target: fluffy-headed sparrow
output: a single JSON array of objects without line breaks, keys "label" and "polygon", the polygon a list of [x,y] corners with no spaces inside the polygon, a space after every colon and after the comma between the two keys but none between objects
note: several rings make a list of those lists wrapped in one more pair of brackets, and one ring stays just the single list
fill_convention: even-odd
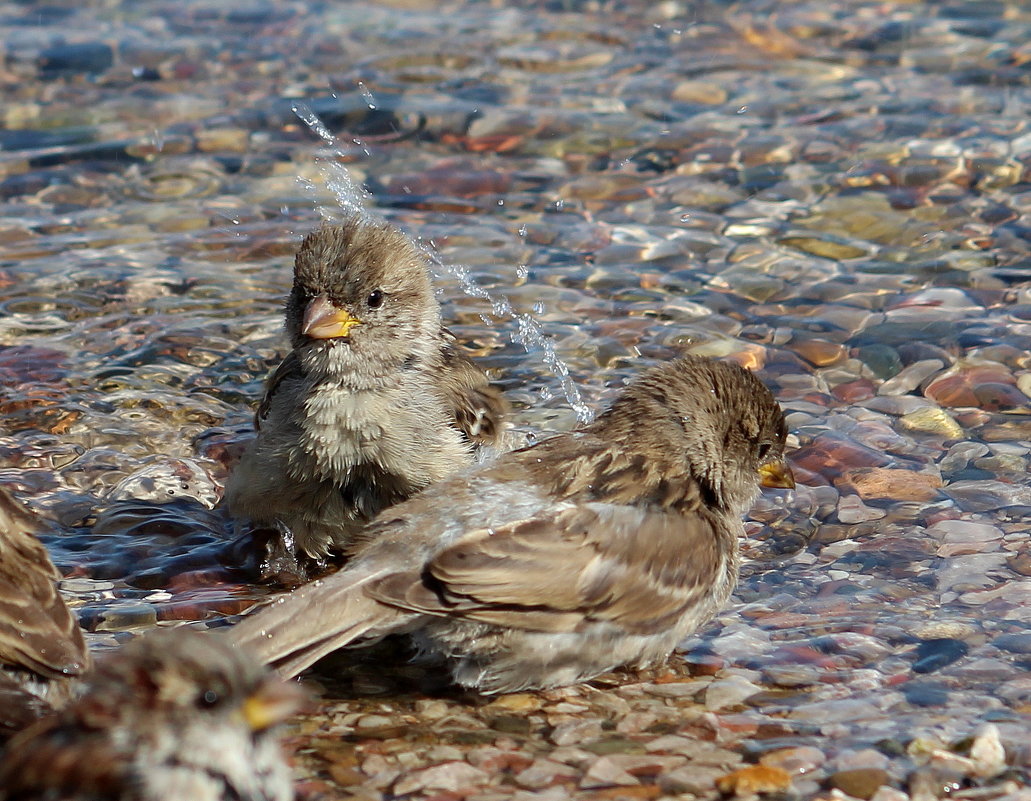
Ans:
[{"label": "fluffy-headed sparrow", "polygon": [[650,371],[628,387],[607,412],[579,431],[551,438],[445,480],[381,514],[365,532],[342,571],[286,594],[231,629],[228,635],[291,677],[336,648],[398,632],[411,633],[422,652],[447,659],[456,682],[489,694],[580,682],[619,666],[645,666],[665,659],[679,642],[722,607],[738,580],[740,521],[760,486],[794,486],[782,457],[787,427],[782,412],[768,389],[751,373],[734,364],[684,357]]},{"label": "fluffy-headed sparrow", "polygon": [[228,481],[225,497],[231,515],[264,526],[287,528],[298,550],[316,558],[350,543],[355,532],[378,513],[474,461],[476,447],[497,441],[507,407],[502,397],[442,325],[425,258],[402,232],[388,224],[357,216],[340,225],[325,225],[305,237],[296,256],[293,287],[286,305],[286,328],[293,349],[269,378],[256,418],[258,432]]},{"label": "fluffy-headed sparrow", "polygon": [[0,801],[163,801],[170,799],[196,801],[293,801],[292,778],[280,748],[275,726],[299,708],[303,696],[298,685],[281,682],[241,651],[214,635],[181,630],[162,630],[138,638],[99,662],[81,697],[62,710],[42,720],[12,739],[0,758]]},{"label": "fluffy-headed sparrow", "polygon": [[78,621],[58,592],[56,582],[62,578],[36,534],[39,521],[4,489],[0,489],[0,738],[20,729],[52,708],[60,707],[70,699],[75,681],[89,671],[91,661]]}]

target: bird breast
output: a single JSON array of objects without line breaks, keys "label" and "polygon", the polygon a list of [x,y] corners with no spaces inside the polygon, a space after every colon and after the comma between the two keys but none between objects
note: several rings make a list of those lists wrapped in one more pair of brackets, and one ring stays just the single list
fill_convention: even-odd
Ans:
[{"label": "bird breast", "polygon": [[324,385],[316,388],[304,402],[302,429],[302,441],[305,452],[311,456],[317,471],[327,477],[348,471],[358,465],[377,461],[377,451],[381,448],[386,426],[390,419],[389,403],[385,403],[384,392],[374,390],[352,390],[333,385]]},{"label": "bird breast", "polygon": [[301,423],[301,442],[310,462],[308,469],[321,478],[339,480],[357,468],[371,466],[397,476],[420,475],[419,486],[437,480],[471,459],[469,448],[443,412],[439,399],[429,394],[425,388],[403,385],[370,389],[356,389],[335,384],[322,384],[309,394],[304,404]]}]

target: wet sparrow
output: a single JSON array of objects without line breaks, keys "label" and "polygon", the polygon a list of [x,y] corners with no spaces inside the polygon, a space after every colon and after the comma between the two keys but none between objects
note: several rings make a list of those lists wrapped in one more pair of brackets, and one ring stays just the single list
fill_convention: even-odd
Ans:
[{"label": "wet sparrow", "polygon": [[179,629],[158,631],[142,636],[100,661],[82,696],[63,710],[38,722],[12,739],[0,757],[0,801],[223,801],[293,801],[291,774],[281,752],[275,725],[297,710],[303,697],[298,685],[283,683],[263,670],[245,652],[229,647],[222,637]]},{"label": "wet sparrow", "polygon": [[231,515],[262,525],[285,527],[291,532],[298,550],[314,557],[350,543],[356,530],[381,511],[473,461],[476,447],[497,441],[507,407],[500,395],[442,325],[425,258],[402,232],[387,223],[355,217],[341,225],[325,225],[306,236],[296,256],[293,288],[286,304],[286,328],[293,349],[269,378],[256,418],[258,432],[228,481],[225,497]]},{"label": "wet sparrow", "polygon": [[35,535],[39,527],[37,519],[5,490],[0,488],[0,738],[8,735],[55,707],[60,707],[70,699],[75,681],[89,670],[91,662],[77,619],[67,606],[55,586],[61,575],[50,560],[47,550]]},{"label": "wet sparrow", "polygon": [[457,683],[489,693],[558,686],[584,680],[621,665],[644,666],[664,660],[676,645],[722,607],[737,582],[741,520],[761,485],[794,486],[782,457],[786,431],[783,414],[768,389],[754,375],[735,365],[685,357],[651,370],[627,388],[608,411],[580,431],[555,437],[449,478],[387,511],[369,526],[343,570],[287,594],[231,629],[229,636],[290,677],[338,647],[409,631],[422,651],[448,660]]}]

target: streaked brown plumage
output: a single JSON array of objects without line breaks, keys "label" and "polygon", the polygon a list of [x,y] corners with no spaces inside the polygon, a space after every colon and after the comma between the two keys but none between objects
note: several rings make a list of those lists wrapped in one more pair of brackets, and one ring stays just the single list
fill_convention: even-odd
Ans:
[{"label": "streaked brown plumage", "polygon": [[379,512],[474,461],[476,447],[497,443],[507,407],[500,393],[461,350],[453,335],[442,326],[425,259],[405,235],[387,223],[356,217],[340,225],[325,225],[306,236],[296,256],[294,284],[286,306],[286,327],[293,349],[269,378],[257,415],[258,434],[230,478],[224,495],[231,514],[261,525],[287,527],[300,551],[316,557],[348,545],[356,531]]},{"label": "streaked brown plumage", "polygon": [[298,685],[285,684],[261,668],[245,652],[229,647],[222,638],[182,629],[158,631],[138,638],[99,661],[80,698],[14,737],[0,757],[0,801],[164,801],[177,798],[192,801],[293,801],[292,777],[280,749],[276,726],[300,707],[303,696]]},{"label": "streaked brown plumage", "polygon": [[4,489],[0,489],[0,739],[23,727],[52,708],[60,707],[70,699],[75,681],[89,671],[91,660],[77,618],[69,609],[57,589],[56,582],[62,578],[36,534],[39,527],[37,519]]},{"label": "streaked brown plumage", "polygon": [[397,632],[409,632],[423,651],[448,659],[456,682],[489,693],[555,686],[581,681],[620,665],[643,666],[665,659],[680,640],[711,617],[725,603],[736,582],[741,519],[763,481],[770,486],[791,486],[790,474],[782,460],[786,428],[780,408],[760,380],[736,365],[685,357],[652,370],[630,386],[606,413],[582,430],[545,441],[443,481],[387,511],[369,526],[347,565],[335,574],[284,596],[231,629],[230,636],[290,676],[339,647]]}]

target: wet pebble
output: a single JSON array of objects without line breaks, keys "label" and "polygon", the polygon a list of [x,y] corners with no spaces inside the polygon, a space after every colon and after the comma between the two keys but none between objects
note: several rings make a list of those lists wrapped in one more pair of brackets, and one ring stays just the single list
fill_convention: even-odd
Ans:
[{"label": "wet pebble", "polygon": [[877,390],[879,395],[906,395],[917,389],[926,379],[940,371],[946,366],[942,361],[934,359],[928,359],[909,364],[889,379],[883,382]]},{"label": "wet pebble", "polygon": [[86,74],[94,75],[102,73],[112,66],[114,59],[114,54],[110,45],[102,42],[81,42],[77,43],[65,43],[48,48],[39,53],[38,62],[41,72],[46,79],[65,75]]},{"label": "wet pebble", "polygon": [[1021,632],[1010,634],[1002,635],[992,640],[992,645],[1003,650],[1013,653],[1022,654],[1031,654],[1031,632]]},{"label": "wet pebble", "polygon": [[1011,372],[1001,365],[984,366],[974,365],[959,365],[932,380],[924,389],[924,393],[928,398],[948,407],[976,407],[992,411],[1028,408],[1029,400],[1018,388]]},{"label": "wet pebble", "polygon": [[602,734],[601,720],[573,720],[556,726],[550,736],[552,742],[560,746],[580,743],[597,738]]},{"label": "wet pebble", "polygon": [[981,480],[963,480],[950,482],[942,491],[957,503],[961,509],[967,512],[993,512],[1001,508],[1010,506],[1031,507],[1031,488],[999,481]]},{"label": "wet pebble", "polygon": [[731,675],[725,678],[719,679],[709,684],[704,693],[704,702],[707,709],[717,710],[738,705],[742,703],[749,697],[761,691],[760,687],[741,676]]},{"label": "wet pebble", "polygon": [[910,797],[906,792],[886,784],[879,787],[869,801],[911,801]]},{"label": "wet pebble", "polygon": [[910,681],[903,685],[901,689],[907,702],[915,706],[932,707],[941,707],[947,703],[949,696],[948,689],[941,685],[925,682]]},{"label": "wet pebble", "polygon": [[806,339],[789,343],[788,347],[811,364],[817,367],[827,367],[843,360],[846,355],[846,348],[840,344],[817,339]]},{"label": "wet pebble", "polygon": [[487,783],[489,774],[463,761],[455,761],[441,764],[406,774],[393,785],[392,792],[398,796],[425,790],[453,791],[465,790]]},{"label": "wet pebble", "polygon": [[915,652],[916,658],[912,665],[912,670],[917,673],[927,673],[934,672],[962,658],[968,653],[969,649],[966,643],[958,640],[946,638],[940,638],[922,641]]},{"label": "wet pebble", "polygon": [[885,468],[863,468],[844,473],[834,485],[841,491],[852,491],[862,500],[929,501],[940,496],[939,490],[943,483],[941,478],[935,474]]},{"label": "wet pebble", "polygon": [[852,495],[841,496],[838,506],[837,515],[839,522],[848,524],[868,522],[874,520],[882,519],[887,514],[885,510],[872,507],[863,503],[859,496]]},{"label": "wet pebble", "polygon": [[843,770],[833,773],[828,777],[827,782],[830,787],[837,789],[849,796],[861,799],[871,799],[882,786],[889,784],[890,778],[886,770],[874,768],[858,768],[849,770]]},{"label": "wet pebble", "polygon": [[119,603],[115,605],[96,608],[87,608],[79,611],[80,623],[86,631],[124,631],[152,627],[156,625],[158,618],[158,609],[155,605],[145,604]]},{"label": "wet pebble", "polygon": [[767,766],[778,767],[793,775],[808,774],[821,767],[827,761],[823,751],[813,746],[798,746],[770,751],[760,757],[760,763]]},{"label": "wet pebble", "polygon": [[819,434],[810,442],[789,455],[792,465],[797,465],[832,480],[840,476],[847,470],[863,467],[883,467],[890,461],[882,452],[863,446],[836,432],[825,431]]},{"label": "wet pebble", "polygon": [[983,523],[967,520],[944,520],[931,525],[926,529],[928,534],[945,543],[966,542],[988,542],[1002,539],[1003,533],[998,527]]},{"label": "wet pebble", "polygon": [[679,796],[689,794],[698,797],[703,797],[712,792],[718,779],[725,775],[725,769],[692,764],[663,774],[658,778],[658,787],[663,793],[673,796]]},{"label": "wet pebble", "polygon": [[717,781],[716,786],[722,793],[730,795],[747,796],[758,794],[786,792],[791,786],[792,782],[791,774],[779,767],[762,765],[751,765],[720,777]]},{"label": "wet pebble", "polygon": [[530,766],[519,772],[513,777],[517,786],[530,790],[543,789],[559,782],[564,778],[571,779],[580,775],[580,771],[575,767],[545,758],[538,758]]},{"label": "wet pebble", "polygon": [[963,435],[963,428],[948,413],[941,409],[933,407],[923,407],[903,415],[899,422],[904,429],[938,435],[946,439],[961,439]]}]

